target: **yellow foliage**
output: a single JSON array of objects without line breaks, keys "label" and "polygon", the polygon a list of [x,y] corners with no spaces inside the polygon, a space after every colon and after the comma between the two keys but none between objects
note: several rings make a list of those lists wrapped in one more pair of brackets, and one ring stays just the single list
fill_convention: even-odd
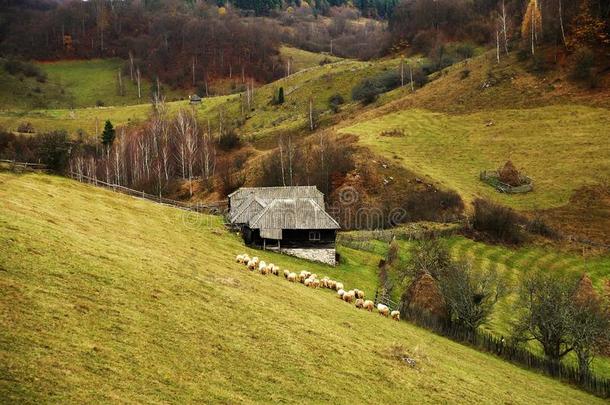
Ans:
[{"label": "yellow foliage", "polygon": [[224,15],[228,12],[227,11],[225,7],[219,7],[218,10],[218,14],[220,15]]},{"label": "yellow foliage", "polygon": [[534,34],[541,32],[542,26],[542,18],[538,2],[537,0],[530,0],[527,7],[523,20],[521,27],[522,38],[530,38],[533,30]]}]

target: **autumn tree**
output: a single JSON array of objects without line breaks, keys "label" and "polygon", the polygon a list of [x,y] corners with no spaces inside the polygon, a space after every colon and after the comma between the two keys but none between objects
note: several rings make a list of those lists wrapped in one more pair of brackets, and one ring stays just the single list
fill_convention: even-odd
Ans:
[{"label": "autumn tree", "polygon": [[574,48],[590,46],[608,45],[610,42],[606,29],[606,23],[602,20],[591,13],[590,0],[581,0],[579,11],[577,15],[572,22],[570,26],[570,33],[567,39],[567,44],[570,48]]},{"label": "autumn tree", "polygon": [[521,30],[522,38],[530,43],[532,56],[535,54],[535,48],[540,39],[539,38],[542,32],[542,17],[538,0],[530,0],[526,9],[521,26]]}]

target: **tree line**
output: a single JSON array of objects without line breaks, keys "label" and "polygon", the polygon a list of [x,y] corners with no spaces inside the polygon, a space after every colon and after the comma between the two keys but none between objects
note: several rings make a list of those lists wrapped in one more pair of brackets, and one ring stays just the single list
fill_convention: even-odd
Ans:
[{"label": "tree line", "polygon": [[0,51],[4,54],[29,59],[119,57],[130,62],[124,67],[133,80],[137,69],[142,75],[154,81],[158,79],[174,87],[187,87],[204,85],[214,77],[249,78],[264,81],[269,81],[283,75],[283,64],[278,61],[279,36],[272,27],[240,17],[237,13],[203,2],[170,1],[164,2],[120,1],[97,0],[86,2],[74,0],[62,2],[11,3],[0,12],[6,23],[0,31]]}]

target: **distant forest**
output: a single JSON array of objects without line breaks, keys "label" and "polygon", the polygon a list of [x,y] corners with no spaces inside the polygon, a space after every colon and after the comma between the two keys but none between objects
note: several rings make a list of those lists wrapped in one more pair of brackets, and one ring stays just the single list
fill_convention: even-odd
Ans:
[{"label": "distant forest", "polygon": [[445,44],[458,42],[473,46],[496,46],[504,51],[517,48],[535,54],[535,47],[553,45],[572,51],[580,49],[606,50],[610,43],[610,0],[402,0],[358,0],[348,3],[344,0],[323,0],[295,1],[267,0],[204,1],[200,0],[94,0],[85,2],[78,0],[55,1],[51,0],[0,0],[0,54],[4,57],[43,60],[74,58],[118,57],[128,61],[132,76],[135,68],[151,80],[159,79],[173,87],[201,87],[209,80],[229,77],[268,82],[284,75],[286,67],[279,54],[279,45],[284,43],[315,52],[331,52],[338,56],[362,59],[379,57],[392,52],[419,53],[438,59],[440,65],[451,64],[443,61]]}]

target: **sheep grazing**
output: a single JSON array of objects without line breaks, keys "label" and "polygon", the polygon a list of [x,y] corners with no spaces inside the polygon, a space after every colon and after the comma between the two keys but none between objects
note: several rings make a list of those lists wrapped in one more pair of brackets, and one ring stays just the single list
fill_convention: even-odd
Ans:
[{"label": "sheep grazing", "polygon": [[380,303],[380,304],[377,305],[377,308],[380,315],[387,317],[389,313],[389,308],[385,305]]},{"label": "sheep grazing", "polygon": [[371,312],[373,311],[374,307],[374,302],[371,300],[365,300],[363,304],[363,309],[365,309]]},{"label": "sheep grazing", "polygon": [[325,275],[320,281],[320,286],[324,288],[327,288],[328,286],[329,279]]},{"label": "sheep grazing", "polygon": [[276,276],[279,276],[280,272],[280,268],[278,266],[272,265],[273,266],[272,269],[272,274]]},{"label": "sheep grazing", "polygon": [[329,280],[327,283],[327,287],[334,290],[336,289],[336,281],[332,280]]},{"label": "sheep grazing", "polygon": [[359,298],[357,300],[356,298],[355,304],[356,308],[362,309],[364,306],[364,300]]},{"label": "sheep grazing", "polygon": [[297,276],[297,280],[301,283],[305,283],[304,282],[306,278],[304,273],[302,272]]},{"label": "sheep grazing", "polygon": [[250,259],[247,264],[248,269],[252,271],[254,271],[255,270],[257,266],[257,262],[253,259]]},{"label": "sheep grazing", "polygon": [[309,287],[312,281],[310,278],[306,278],[308,279],[305,279],[303,283],[305,286]]},{"label": "sheep grazing", "polygon": [[344,294],[345,294],[345,291],[343,289],[339,289],[337,292],[338,296],[338,298],[342,299]]},{"label": "sheep grazing", "polygon": [[343,300],[349,303],[353,302],[355,298],[355,294],[353,290],[350,290],[343,295]]},{"label": "sheep grazing", "polygon": [[242,263],[243,257],[244,255],[242,254],[240,254],[236,256],[236,262],[238,263]]},{"label": "sheep grazing", "polygon": [[400,319],[400,312],[397,310],[392,310],[390,314],[393,320],[399,321]]},{"label": "sheep grazing", "polygon": [[267,265],[265,261],[261,261],[258,265],[258,271],[262,274],[264,275],[268,273],[268,270]]},{"label": "sheep grazing", "polygon": [[288,279],[289,274],[292,274],[288,271],[290,270],[284,270],[284,274],[283,272],[285,278]]},{"label": "sheep grazing", "polygon": [[360,299],[364,299],[365,296],[364,291],[360,290],[357,290],[356,297]]},{"label": "sheep grazing", "polygon": [[290,282],[296,282],[297,277],[296,273],[292,272],[288,274],[287,279]]},{"label": "sheep grazing", "polygon": [[310,284],[310,287],[314,288],[318,288],[320,284],[320,281],[319,280],[314,278],[314,280],[313,278]]},{"label": "sheep grazing", "polygon": [[335,287],[335,288],[338,292],[338,290],[344,289],[344,287],[342,283],[338,282],[336,282]]}]

